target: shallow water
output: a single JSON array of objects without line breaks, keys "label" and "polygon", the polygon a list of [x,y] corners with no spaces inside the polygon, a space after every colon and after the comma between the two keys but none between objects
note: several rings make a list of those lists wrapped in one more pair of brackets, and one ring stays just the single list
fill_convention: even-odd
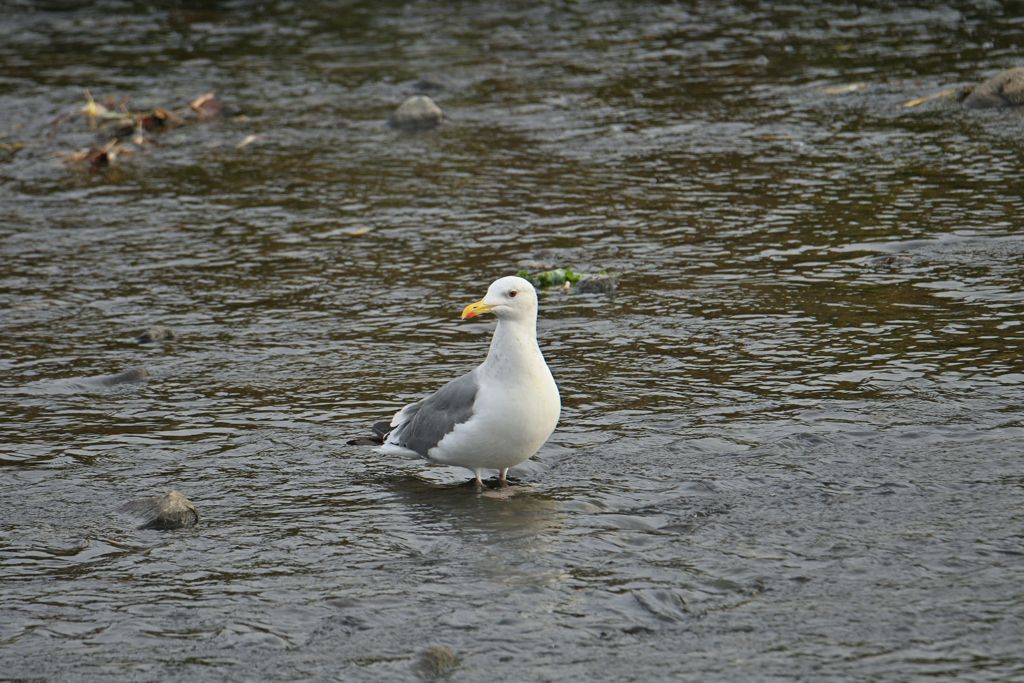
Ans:
[{"label": "shallow water", "polygon": [[[957,6],[568,3],[348,3],[221,3],[211,8],[98,1],[66,12],[13,3],[0,18],[0,143],[29,145],[0,155],[0,658],[11,680],[417,680],[417,659],[431,644],[449,646],[462,661],[449,680],[1013,680],[1024,678],[1024,421],[1024,172],[1022,111],[964,112],[947,96],[907,109],[898,105],[1022,63],[1020,3]],[[542,292],[539,337],[564,399],[561,425],[506,498],[461,485],[468,472],[387,459],[345,441],[483,359],[493,322],[459,321],[458,313],[500,275],[555,266],[623,272],[612,295]],[[178,107],[211,89],[234,110],[225,119],[178,128],[99,175],[68,169],[59,156],[95,143],[83,118],[48,131],[48,123],[82,105],[84,87],[97,97],[130,95],[133,108]],[[195,530],[138,531],[117,506],[171,488],[187,494],[202,515]],[[440,129],[413,134],[390,131],[383,122],[405,96],[426,90],[447,114]],[[139,346],[133,338],[157,323],[174,328],[176,341]],[[142,367],[150,379],[107,387],[98,378]]]}]

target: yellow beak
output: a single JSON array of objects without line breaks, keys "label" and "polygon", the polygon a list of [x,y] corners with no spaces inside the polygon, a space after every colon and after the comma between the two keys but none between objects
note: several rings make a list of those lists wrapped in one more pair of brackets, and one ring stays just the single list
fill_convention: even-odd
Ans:
[{"label": "yellow beak", "polygon": [[493,310],[494,306],[486,304],[482,300],[480,301],[469,305],[462,311],[462,319],[472,318],[473,317],[480,314],[487,313]]}]

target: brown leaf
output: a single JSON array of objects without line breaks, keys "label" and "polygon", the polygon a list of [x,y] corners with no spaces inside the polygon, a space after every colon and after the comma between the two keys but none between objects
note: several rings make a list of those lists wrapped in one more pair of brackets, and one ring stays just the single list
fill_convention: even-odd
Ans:
[{"label": "brown leaf", "polygon": [[171,128],[185,123],[184,119],[169,111],[162,109],[156,109],[150,114],[140,115],[135,118],[136,122],[147,132],[155,132]]},{"label": "brown leaf", "polygon": [[191,102],[188,106],[192,109],[195,109],[199,107],[208,100],[213,99],[215,95],[215,91],[210,91],[212,92],[207,93]]},{"label": "brown leaf", "polygon": [[903,108],[914,107],[933,99],[957,93],[955,88],[953,89],[949,89],[920,98],[906,102],[901,105]]},{"label": "brown leaf", "polygon": [[227,108],[222,104],[214,99],[214,92],[211,92],[193,101],[189,106],[192,112],[201,120],[206,120],[218,117],[225,113]]},{"label": "brown leaf", "polygon": [[120,141],[115,139],[101,147],[96,147],[74,153],[65,159],[65,163],[70,166],[86,166],[91,173],[98,173],[109,167],[120,151]]},{"label": "brown leaf", "polygon": [[85,159],[90,164],[90,173],[99,173],[109,167],[117,155],[116,141],[106,145],[101,148],[94,148],[90,150]]}]

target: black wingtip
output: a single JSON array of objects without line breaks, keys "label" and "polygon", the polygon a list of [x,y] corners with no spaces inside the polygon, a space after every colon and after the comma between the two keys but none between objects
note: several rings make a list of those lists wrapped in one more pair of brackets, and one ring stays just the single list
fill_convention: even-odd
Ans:
[{"label": "black wingtip", "polygon": [[360,446],[366,446],[381,445],[385,442],[382,438],[376,437],[365,437],[361,438],[355,439],[347,441],[347,445]]},{"label": "black wingtip", "polygon": [[374,435],[350,440],[346,444],[351,445],[365,446],[368,445],[383,445],[392,428],[390,421],[381,421],[372,425],[371,429]]}]

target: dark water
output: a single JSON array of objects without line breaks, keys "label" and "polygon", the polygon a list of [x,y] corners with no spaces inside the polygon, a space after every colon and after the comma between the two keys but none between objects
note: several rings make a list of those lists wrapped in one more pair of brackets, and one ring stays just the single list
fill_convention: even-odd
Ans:
[{"label": "dark water", "polygon": [[[950,96],[905,109],[902,102],[973,82],[1024,61],[1021,2],[961,4],[426,3],[61,3],[6,3],[0,21],[0,143],[28,147],[0,151],[0,654],[2,680],[233,681],[415,680],[417,660],[430,645],[449,646],[462,661],[450,680],[1024,680],[1024,285],[1024,112],[963,112]],[[483,359],[493,323],[459,322],[458,313],[500,275],[558,265],[624,273],[613,295],[543,292],[539,334],[564,400],[562,422],[549,443],[516,473],[521,482],[510,499],[458,485],[469,473],[388,459],[344,442]],[[82,106],[86,87],[97,98],[130,96],[132,109],[177,108],[211,89],[233,112],[220,120],[179,127],[99,175],[67,168],[59,156],[97,144],[83,117],[48,130],[49,122]],[[203,517],[193,531],[139,531],[115,510],[123,502],[173,488],[188,495]],[[414,135],[390,131],[383,122],[405,96],[427,91],[447,114],[443,127]],[[143,366],[149,381],[104,388],[88,379]],[[139,346],[133,338],[156,323],[175,328],[177,341]]]}]

